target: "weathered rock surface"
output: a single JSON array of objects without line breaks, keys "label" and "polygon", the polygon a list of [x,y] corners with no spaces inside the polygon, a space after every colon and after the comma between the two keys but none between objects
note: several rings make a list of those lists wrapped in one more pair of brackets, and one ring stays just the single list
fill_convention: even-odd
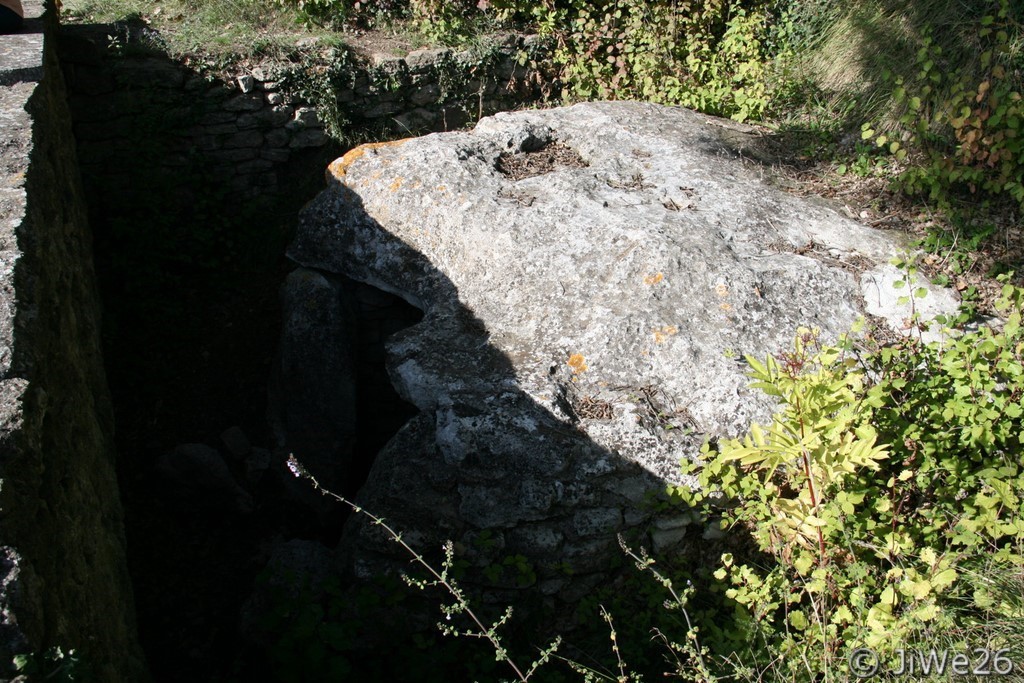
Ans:
[{"label": "weathered rock surface", "polygon": [[[474,130],[360,147],[330,165],[328,188],[306,208],[289,256],[307,270],[341,274],[400,296],[425,311],[423,322],[390,338],[387,366],[398,392],[421,410],[379,455],[359,501],[392,521],[414,545],[453,537],[481,567],[493,560],[471,540],[479,529],[492,529],[491,554],[524,554],[534,562],[542,592],[570,598],[596,574],[618,531],[651,522],[644,496],[678,478],[678,461],[694,455],[707,435],[734,435],[772,414],[771,401],[748,388],[741,354],[760,356],[788,347],[798,326],[818,327],[830,339],[849,329],[864,305],[859,273],[884,263],[902,249],[891,237],[852,222],[822,202],[791,196],[764,181],[764,169],[743,153],[757,141],[748,128],[683,110],[636,103],[595,103],[554,110],[501,114],[481,121]],[[356,519],[350,525],[341,553],[361,574],[375,570],[375,553],[396,553],[377,528]],[[661,520],[649,530],[661,546],[680,540],[685,521]],[[574,567],[573,583],[549,566],[560,561]]]}]

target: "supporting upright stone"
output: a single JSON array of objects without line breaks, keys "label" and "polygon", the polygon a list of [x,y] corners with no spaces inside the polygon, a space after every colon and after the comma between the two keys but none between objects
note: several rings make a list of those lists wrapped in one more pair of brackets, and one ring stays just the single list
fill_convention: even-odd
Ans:
[{"label": "supporting upright stone", "polygon": [[325,486],[347,492],[346,475],[353,470],[352,457],[356,431],[355,372],[352,347],[355,337],[355,317],[343,287],[317,271],[301,269],[290,274],[282,290],[282,304],[286,313],[282,324],[281,349],[271,383],[271,418],[281,446],[286,448],[303,462]]}]

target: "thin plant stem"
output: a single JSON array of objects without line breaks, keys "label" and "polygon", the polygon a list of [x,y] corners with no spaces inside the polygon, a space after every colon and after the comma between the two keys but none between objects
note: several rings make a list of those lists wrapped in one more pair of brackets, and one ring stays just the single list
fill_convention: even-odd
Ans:
[{"label": "thin plant stem", "polygon": [[447,571],[439,572],[416,551],[404,541],[400,533],[393,529],[385,520],[344,497],[323,487],[318,481],[294,456],[290,455],[287,462],[289,469],[294,476],[308,480],[317,491],[346,505],[355,512],[367,516],[375,525],[384,529],[391,539],[409,553],[413,560],[427,571],[437,585],[444,587],[456,600],[460,608],[472,621],[478,630],[474,635],[488,640],[494,648],[498,660],[506,662],[513,671],[520,682],[526,682],[535,669],[536,665],[530,669],[528,674],[524,674],[509,655],[492,628],[487,629],[470,607],[460,588],[448,580]]}]

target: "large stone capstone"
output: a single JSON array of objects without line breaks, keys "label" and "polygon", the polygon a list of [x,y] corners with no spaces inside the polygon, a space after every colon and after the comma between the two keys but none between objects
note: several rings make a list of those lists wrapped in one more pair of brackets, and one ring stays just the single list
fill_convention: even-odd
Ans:
[{"label": "large stone capstone", "polygon": [[[560,109],[502,114],[482,120],[474,130],[359,147],[329,166],[328,188],[306,207],[289,256],[305,270],[342,275],[400,296],[425,312],[422,322],[391,337],[386,365],[397,391],[420,411],[378,455],[359,502],[388,519],[415,545],[454,539],[470,561],[482,566],[518,553],[530,559],[542,592],[569,597],[599,574],[620,530],[638,529],[660,549],[686,536],[685,519],[657,518],[648,495],[679,479],[679,460],[694,456],[707,437],[738,434],[773,411],[769,398],[749,388],[743,353],[761,357],[789,347],[798,326],[815,327],[832,340],[850,328],[869,300],[892,283],[878,270],[903,249],[891,236],[859,225],[823,202],[787,194],[765,180],[766,169],[747,155],[758,139],[754,129],[684,110],[639,103],[591,103]],[[401,553],[374,527],[357,518],[350,523],[340,554],[357,572],[374,572],[378,558]],[[887,311],[896,328],[908,312]],[[510,574],[508,586],[525,583]],[[474,542],[486,528],[487,543]]]}]

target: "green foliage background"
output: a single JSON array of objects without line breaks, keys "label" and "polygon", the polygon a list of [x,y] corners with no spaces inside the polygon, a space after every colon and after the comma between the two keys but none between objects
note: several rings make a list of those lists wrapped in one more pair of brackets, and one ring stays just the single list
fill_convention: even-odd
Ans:
[{"label": "green foliage background", "polygon": [[833,140],[856,129],[881,161],[872,166],[896,178],[901,188],[947,206],[965,196],[1024,204],[1024,143],[1020,138],[1024,73],[1024,6],[1007,0],[921,0],[913,3],[879,0],[834,3],[821,0],[515,0],[413,0],[380,2],[348,0],[275,0],[281,6],[296,8],[305,20],[337,26],[350,22],[375,24],[406,18],[431,40],[456,45],[486,30],[512,27],[549,35],[556,43],[555,67],[566,99],[637,99],[684,106],[735,119],[768,122],[782,132],[811,128],[824,139]]}]

